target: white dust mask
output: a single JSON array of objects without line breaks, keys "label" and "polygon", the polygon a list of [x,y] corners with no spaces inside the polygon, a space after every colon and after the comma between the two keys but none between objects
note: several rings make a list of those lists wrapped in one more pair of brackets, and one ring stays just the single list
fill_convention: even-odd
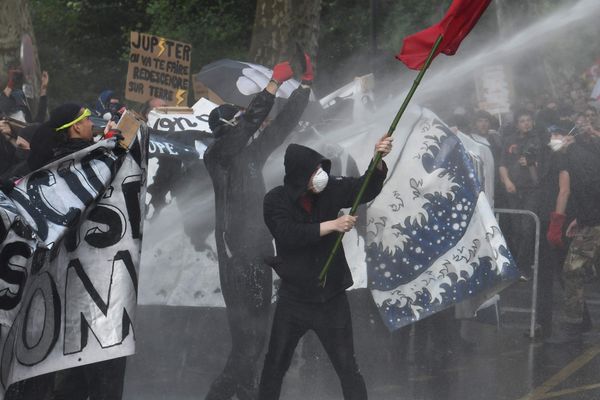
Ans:
[{"label": "white dust mask", "polygon": [[321,168],[319,168],[317,172],[314,175],[311,181],[313,191],[316,193],[319,193],[323,191],[326,187],[328,183],[329,177],[327,173]]},{"label": "white dust mask", "polygon": [[554,152],[558,151],[563,147],[564,143],[565,142],[561,139],[551,139],[548,144],[548,145]]}]

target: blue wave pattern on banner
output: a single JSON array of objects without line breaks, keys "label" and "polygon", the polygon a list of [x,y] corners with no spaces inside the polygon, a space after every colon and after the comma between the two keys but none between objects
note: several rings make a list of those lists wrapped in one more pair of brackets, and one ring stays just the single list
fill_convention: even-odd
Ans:
[{"label": "blue wave pattern on banner", "polygon": [[[422,206],[429,217],[411,221],[407,219],[403,225],[399,224],[393,226],[404,238],[404,245],[391,252],[384,249],[381,243],[371,243],[367,248],[367,265],[369,288],[373,290],[389,291],[403,285],[438,279],[429,269],[439,258],[458,245],[465,234],[475,212],[479,194],[482,190],[472,162],[458,137],[439,121],[434,120],[432,126],[445,134],[437,136],[425,136],[434,143],[422,157],[423,175],[435,173],[442,175],[446,174],[456,184],[452,189],[453,196],[437,193],[425,195],[428,202]],[[436,300],[425,287],[417,293],[413,300],[401,306],[391,300],[380,307],[384,322],[392,329],[398,328],[456,303],[500,281],[492,259],[488,257],[479,257],[477,263],[470,263],[474,270],[471,275],[464,273],[459,276],[450,272],[446,283],[442,283],[441,302]],[[502,246],[497,250],[510,260],[513,260],[506,247]],[[414,171],[415,179],[419,183],[419,171]],[[420,309],[419,316],[414,315],[415,306]],[[504,264],[503,269],[511,266]]]}]

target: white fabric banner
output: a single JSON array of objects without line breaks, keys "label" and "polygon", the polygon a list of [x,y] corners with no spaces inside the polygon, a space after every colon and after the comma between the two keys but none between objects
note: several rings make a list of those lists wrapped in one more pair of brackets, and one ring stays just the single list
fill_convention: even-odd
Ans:
[{"label": "white fabric banner", "polygon": [[135,350],[135,316],[143,223],[148,139],[145,128],[141,128],[129,152],[115,147],[115,140],[105,140],[54,162],[22,179],[8,198],[0,193],[0,310],[1,348],[0,377],[4,390],[13,382],[45,373],[133,354]]}]

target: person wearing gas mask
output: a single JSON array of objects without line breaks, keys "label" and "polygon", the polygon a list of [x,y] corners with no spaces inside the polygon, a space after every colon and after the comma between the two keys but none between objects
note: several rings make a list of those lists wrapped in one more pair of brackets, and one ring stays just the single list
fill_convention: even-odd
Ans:
[{"label": "person wearing gas mask", "polygon": [[239,400],[254,399],[256,394],[258,362],[267,338],[268,322],[272,291],[272,277],[270,268],[265,263],[265,257],[273,255],[272,239],[261,218],[262,201],[266,190],[262,172],[263,167],[270,154],[280,145],[296,126],[308,102],[313,75],[310,59],[306,54],[302,84],[294,91],[277,117],[267,126],[259,130],[273,106],[278,87],[294,75],[288,61],[274,66],[271,80],[263,91],[256,95],[246,110],[230,104],[224,104],[214,109],[209,116],[209,125],[216,140],[205,150],[204,161],[212,181],[215,195],[215,234],[222,294],[225,302],[232,342],[229,356],[223,371],[213,382],[206,397],[207,400],[229,399],[235,394]]},{"label": "person wearing gas mask", "polygon": [[564,283],[564,302],[562,303],[563,319],[553,330],[552,335],[546,342],[552,344],[561,344],[580,340],[583,332],[592,328],[586,308],[584,292],[585,284],[598,278],[598,261],[600,257],[600,138],[588,131],[575,136],[558,132],[553,135],[549,144],[552,150],[562,155],[559,178],[559,193],[556,199],[556,207],[552,215],[546,238],[550,244],[558,248],[563,248],[563,230],[568,217],[567,206],[571,207],[575,218],[569,224],[566,230],[566,236],[572,239],[562,269],[562,275]]},{"label": "person wearing gas mask", "polygon": [[[297,343],[308,330],[313,330],[321,342],[331,361],[340,380],[344,399],[367,400],[366,387],[355,360],[351,316],[345,290],[354,283],[342,248],[338,251],[328,272],[324,286],[320,286],[319,275],[336,240],[335,232],[348,232],[355,226],[357,216],[339,215],[340,210],[351,206],[363,183],[365,175],[358,178],[329,176],[331,161],[312,149],[296,144],[291,144],[287,147],[284,159],[285,173],[284,184],[273,189],[265,195],[263,209],[265,222],[275,240],[277,256],[271,264],[281,279],[269,346],[265,359],[260,384],[258,400],[274,400],[279,399],[283,378],[289,368]],[[381,191],[387,172],[386,164],[381,160],[376,167],[362,199],[363,204],[373,200]],[[384,136],[375,146],[375,151],[385,156],[392,150],[392,138]]]}]

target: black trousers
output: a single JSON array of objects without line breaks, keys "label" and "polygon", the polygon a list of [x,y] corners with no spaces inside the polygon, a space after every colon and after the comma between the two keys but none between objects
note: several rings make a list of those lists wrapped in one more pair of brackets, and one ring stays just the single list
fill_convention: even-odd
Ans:
[{"label": "black trousers", "polygon": [[263,256],[257,256],[251,257],[241,254],[228,258],[222,257],[219,261],[219,269],[222,293],[226,304],[226,309],[231,339],[231,350],[224,368],[219,375],[212,383],[204,400],[228,400],[235,394],[239,400],[254,400],[257,392],[259,363],[267,338],[272,289],[272,275],[271,268],[263,262]]},{"label": "black trousers", "polygon": [[54,389],[50,399],[55,400],[120,400],[122,396],[124,381],[126,362],[126,357],[112,359],[59,371],[55,373]]},{"label": "black trousers", "polygon": [[280,298],[277,303],[270,340],[261,378],[259,392],[259,400],[275,400],[279,399],[283,379],[291,363],[294,351],[301,337],[309,330],[313,330],[321,342],[332,363],[341,383],[344,400],[367,400],[366,387],[355,360],[353,339],[352,324],[349,305],[345,292],[344,292],[325,303],[310,303],[298,302],[290,299]]}]

